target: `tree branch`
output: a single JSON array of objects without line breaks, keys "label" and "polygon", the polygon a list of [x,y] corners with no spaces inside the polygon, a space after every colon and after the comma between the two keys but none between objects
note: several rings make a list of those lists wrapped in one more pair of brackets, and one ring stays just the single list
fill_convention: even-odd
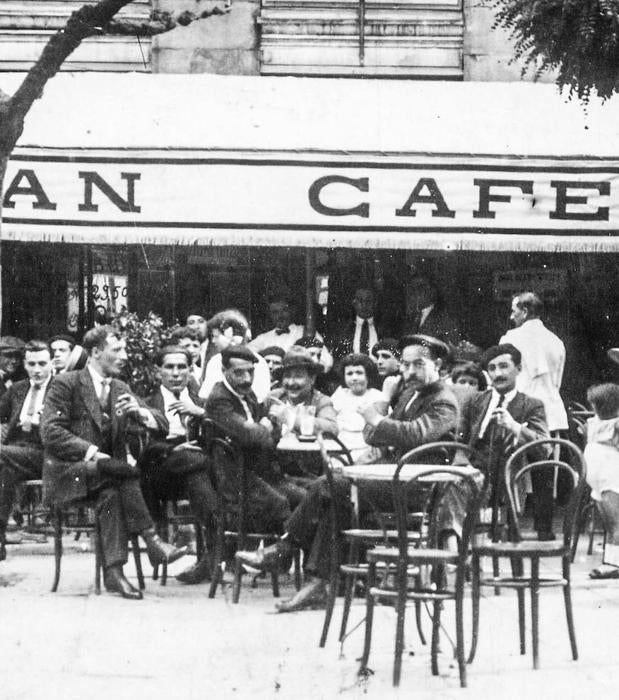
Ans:
[{"label": "tree branch", "polygon": [[73,12],[64,28],[51,37],[38,60],[30,70],[14,95],[6,102],[0,105],[0,158],[8,156],[22,133],[24,119],[35,100],[40,97],[46,84],[60,69],[64,61],[81,43],[85,38],[101,33],[101,28],[108,24],[118,12],[133,0],[101,0],[94,5],[85,5]]},{"label": "tree branch", "polygon": [[102,29],[106,35],[128,35],[142,37],[149,37],[165,33],[179,26],[186,26],[195,21],[217,15],[226,15],[230,10],[230,4],[226,2],[211,2],[209,8],[200,12],[184,11],[175,16],[171,12],[154,10],[147,21],[135,21],[115,19],[110,22]]}]

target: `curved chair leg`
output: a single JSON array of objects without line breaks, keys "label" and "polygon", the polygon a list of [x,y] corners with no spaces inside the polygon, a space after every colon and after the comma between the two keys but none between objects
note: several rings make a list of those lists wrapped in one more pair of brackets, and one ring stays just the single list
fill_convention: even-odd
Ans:
[{"label": "curved chair leg", "polygon": [[208,595],[210,599],[214,598],[220,581],[223,579],[223,555],[225,543],[224,525],[222,518],[218,518],[216,528],[215,550],[213,560],[213,567],[211,573],[211,582]]},{"label": "curved chair leg", "polygon": [[464,579],[465,575],[463,570],[459,570],[456,577],[455,599],[456,631],[456,651],[461,687],[467,687],[467,677],[464,644],[465,646],[464,635]]},{"label": "curved chair leg", "polygon": [[474,553],[471,560],[472,576],[472,588],[471,592],[472,608],[472,627],[471,646],[467,662],[472,663],[474,659],[478,642],[480,602],[480,557]]},{"label": "curved chair leg", "polygon": [[139,541],[137,536],[132,536],[131,541],[132,551],[137,577],[138,582],[138,586],[140,590],[145,590],[145,582],[141,562],[140,550]]},{"label": "curved chair leg", "polygon": [[395,687],[399,686],[401,675],[402,658],[404,647],[404,635],[407,595],[408,573],[406,568],[400,569],[397,573],[397,590],[398,594],[396,604],[396,632],[394,661],[393,678],[393,684]]},{"label": "curved chair leg", "polygon": [[236,604],[239,602],[241,585],[241,581],[243,573],[243,566],[240,560],[236,558],[235,563],[234,581],[233,588],[232,602]]},{"label": "curved chair leg", "polygon": [[573,660],[578,660],[578,654],[573,615],[571,597],[570,572],[570,566],[568,561],[564,559],[563,564],[563,576],[567,582],[567,585],[563,587],[563,591],[568,631],[570,642]]},{"label": "curved chair leg", "polygon": [[273,597],[278,598],[280,597],[279,586],[279,570],[276,566],[275,570],[271,571],[271,581],[272,591]]},{"label": "curved chair leg", "polygon": [[[415,601],[415,611],[416,625],[418,633],[419,638],[422,645],[425,646],[427,643],[423,630],[422,617],[422,605],[421,601]],[[417,588],[421,588],[422,586],[421,576],[419,575],[415,577],[415,584]]]},{"label": "curved chair leg", "polygon": [[366,596],[366,612],[365,623],[364,646],[363,652],[360,664],[359,673],[362,674],[367,670],[367,664],[369,657],[371,645],[373,615],[375,602],[371,592],[376,583],[376,566],[375,562],[370,562],[368,566],[368,570]]},{"label": "curved chair leg", "polygon": [[526,655],[526,639],[525,616],[525,592],[523,588],[517,589],[518,613],[520,655]]},{"label": "curved chair leg", "polygon": [[438,655],[440,635],[440,618],[442,607],[442,601],[435,601],[434,604],[432,624],[431,655],[431,666],[432,674],[436,676],[439,674],[438,661]]},{"label": "curved chair leg", "polygon": [[332,562],[329,581],[329,588],[324,620],[319,645],[322,649],[325,645],[335,605],[337,593],[339,585],[339,568],[336,562]]},{"label": "curved chair leg", "polygon": [[97,516],[95,514],[95,525],[93,533],[95,553],[95,595],[101,595],[101,573],[104,563],[102,553],[101,541]]},{"label": "curved chair leg", "polygon": [[346,636],[346,632],[357,578],[352,574],[346,574],[345,579],[344,596],[344,600],[342,616],[340,627],[339,640],[341,643]]},{"label": "curved chair leg", "polygon": [[54,578],[51,592],[56,592],[58,587],[61,569],[61,562],[63,550],[62,537],[62,512],[58,509],[54,509],[53,515],[54,539],[54,546],[55,568]]},{"label": "curved chair leg", "polygon": [[531,622],[532,640],[533,664],[534,669],[538,669],[539,665],[539,558],[534,556],[531,561],[531,606],[532,618]]}]

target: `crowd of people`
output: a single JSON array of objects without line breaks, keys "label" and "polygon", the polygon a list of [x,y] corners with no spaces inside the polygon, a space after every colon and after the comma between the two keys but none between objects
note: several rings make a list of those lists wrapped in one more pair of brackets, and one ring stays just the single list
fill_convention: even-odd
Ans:
[{"label": "crowd of people", "polygon": [[[123,575],[129,537],[142,536],[152,565],[178,560],[187,550],[162,541],[154,527],[167,500],[185,498],[205,534],[206,550],[195,563],[176,577],[187,586],[210,580],[222,498],[227,516],[238,512],[241,475],[238,462],[223,454],[214,459],[203,451],[197,437],[205,422],[238,446],[249,469],[247,525],[252,530],[280,534],[274,546],[235,553],[238,559],[255,570],[288,569],[294,546],[302,548],[307,584],[290,599],[277,604],[281,613],[324,604],[332,543],[328,510],[331,498],[337,498],[338,532],[351,522],[350,482],[337,475],[331,492],[316,456],[275,450],[283,435],[300,432],[307,406],[311,409],[311,431],[339,436],[357,463],[393,462],[414,447],[440,440],[458,440],[474,448],[472,463],[486,479],[491,478],[490,454],[503,461],[520,445],[566,431],[569,423],[560,391],[565,358],[564,344],[543,324],[541,300],[531,291],[514,296],[511,309],[512,328],[485,352],[429,325],[432,308],[420,308],[414,327],[399,339],[388,337],[374,318],[373,290],[359,287],[353,295],[354,317],[336,335],[324,337],[292,322],[290,302],[282,296],[269,300],[272,328],[253,338],[246,317],[236,309],[223,310],[208,320],[200,313],[191,313],[155,357],[160,383],[150,396],[138,398],[121,378],[127,359],[126,341],[119,330],[103,324],[86,332],[79,346],[68,334],[27,342],[8,336],[0,339],[0,420],[3,424],[0,457],[0,561],[6,557],[6,532],[22,481],[42,478],[45,502],[58,507],[87,502],[94,508],[100,527],[106,589],[133,600],[143,596]],[[609,534],[606,564],[596,569],[596,578],[619,577],[618,386],[610,384],[592,388],[588,397],[596,414],[591,423],[588,456],[594,498],[599,499]],[[540,540],[554,539],[552,473],[533,474],[531,498],[535,529]],[[464,518],[457,489],[452,489],[440,518],[442,545],[452,546]],[[391,498],[389,486],[367,483],[361,501],[380,505]]]}]

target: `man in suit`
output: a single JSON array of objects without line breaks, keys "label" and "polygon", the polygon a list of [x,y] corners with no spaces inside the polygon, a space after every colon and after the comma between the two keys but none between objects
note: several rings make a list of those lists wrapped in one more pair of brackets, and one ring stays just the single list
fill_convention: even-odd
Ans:
[{"label": "man in suit", "polygon": [[205,413],[203,401],[189,383],[190,378],[191,354],[179,346],[165,346],[158,354],[156,360],[162,385],[145,401],[147,405],[166,417],[168,424],[167,433],[161,433],[151,440],[140,462],[143,492],[151,510],[156,516],[160,511],[161,503],[168,499],[188,498],[193,514],[204,529],[207,537],[207,549],[204,556],[194,565],[177,576],[178,581],[188,584],[196,584],[210,579],[211,567],[209,537],[214,531],[213,519],[218,507],[217,498],[211,478],[211,464],[199,448],[189,442],[198,434],[198,423]]},{"label": "man in suit", "polygon": [[352,353],[359,353],[369,355],[371,349],[383,335],[383,329],[378,326],[375,319],[375,298],[373,290],[367,287],[360,287],[355,290],[352,301],[355,319],[334,335],[331,344],[333,354],[336,360]]},{"label": "man in suit", "polygon": [[217,351],[213,346],[211,339],[209,328],[209,324],[203,315],[198,313],[189,313],[186,318],[186,326],[196,333],[199,341],[199,352],[194,362],[200,370],[196,379],[200,387],[202,383],[208,362]]},{"label": "man in suit", "polygon": [[[448,350],[445,344],[435,339],[422,336],[410,336],[402,339],[401,381],[398,392],[394,397],[394,410],[390,417],[385,417],[378,406],[369,405],[358,409],[366,421],[364,436],[368,444],[392,449],[396,457],[419,445],[443,439],[451,439],[457,426],[458,409],[455,397],[439,382],[439,370]],[[326,477],[319,477],[309,488],[307,493],[288,521],[286,533],[276,545],[256,552],[240,552],[236,554],[244,563],[257,568],[269,569],[290,550],[291,543],[295,543],[307,550],[306,572],[314,578],[291,599],[277,604],[279,612],[291,612],[323,604],[326,598],[326,586],[329,577],[331,542],[329,511],[331,496]],[[350,499],[350,483],[343,477],[334,475],[338,533],[350,526],[352,511]],[[370,482],[362,485],[360,492],[360,504],[371,502],[381,510],[381,503],[392,508],[391,485]]]},{"label": "man in suit", "polygon": [[7,522],[10,514],[18,484],[29,479],[40,479],[43,465],[43,451],[39,431],[39,422],[44,398],[51,380],[52,368],[49,347],[44,341],[32,340],[24,346],[24,365],[28,378],[12,384],[0,399],[0,421],[2,425],[2,444],[0,448],[0,561],[6,558],[5,540]]},{"label": "man in suit", "polygon": [[[479,469],[492,480],[514,450],[529,442],[549,437],[543,402],[517,390],[517,379],[521,369],[521,355],[518,349],[510,344],[501,344],[487,350],[482,359],[482,365],[489,375],[492,387],[486,391],[473,393],[463,408],[458,433],[458,439],[474,448],[473,466]],[[553,504],[553,474],[549,471],[532,473],[533,503],[535,526],[540,540],[555,539],[552,530]],[[542,460],[548,454],[543,449],[539,455]]]},{"label": "man in suit", "polygon": [[201,345],[199,333],[195,329],[188,326],[184,326],[177,329],[172,333],[170,342],[189,352],[191,358],[191,362],[189,374],[189,385],[192,391],[198,392],[204,377],[204,373],[205,367],[202,366],[201,349]]},{"label": "man in suit", "polygon": [[157,535],[140,488],[139,473],[128,447],[128,432],[133,429],[149,429],[167,432],[167,422],[161,413],[149,408],[133,395],[128,386],[118,378],[127,360],[125,342],[111,326],[100,326],[90,330],[84,335],[83,346],[89,354],[88,366],[80,371],[64,373],[56,376],[46,397],[41,420],[41,436],[45,453],[43,472],[44,499],[52,505],[60,507],[87,499],[93,502],[99,526],[104,568],[104,583],[107,590],[121,594],[125,599],[142,599],[141,591],[135,589],[124,576],[123,567],[127,560],[128,537],[140,534],[146,543],[149,559],[153,565],[175,561],[186,552],[161,541]]},{"label": "man in suit", "polygon": [[522,368],[517,379],[518,391],[541,400],[544,405],[548,427],[550,431],[568,430],[567,414],[560,393],[566,357],[565,345],[559,337],[546,328],[540,317],[543,306],[540,298],[532,292],[524,292],[513,297],[510,320],[515,327],[504,334],[499,343],[510,343],[520,350],[522,358]]},{"label": "man in suit", "polygon": [[49,344],[52,360],[53,373],[58,374],[67,370],[67,366],[69,362],[73,348],[75,347],[75,341],[71,336],[64,334],[60,334],[50,337]]},{"label": "man in suit", "polygon": [[[289,300],[285,296],[280,295],[271,297],[269,304],[269,310],[272,326],[271,330],[262,333],[249,343],[250,347],[260,353],[269,346],[277,346],[287,351],[293,346],[305,335],[305,329],[303,325],[291,323],[291,309]],[[323,342],[320,351],[320,361],[328,372],[333,365],[333,358]],[[315,333],[318,340],[323,341],[321,334]]]},{"label": "man in suit", "polygon": [[[279,437],[275,424],[267,417],[263,406],[259,404],[253,391],[254,369],[257,361],[255,352],[243,344],[229,346],[221,351],[223,378],[213,388],[208,397],[205,407],[207,416],[214,422],[220,434],[231,439],[242,451],[244,463],[250,468],[248,474],[248,497],[246,523],[249,530],[271,532],[283,532],[285,522],[291,513],[287,498],[261,476],[270,472],[273,450]],[[237,512],[241,480],[240,466],[225,453],[217,453],[214,458],[217,486],[222,492],[229,511]]]}]

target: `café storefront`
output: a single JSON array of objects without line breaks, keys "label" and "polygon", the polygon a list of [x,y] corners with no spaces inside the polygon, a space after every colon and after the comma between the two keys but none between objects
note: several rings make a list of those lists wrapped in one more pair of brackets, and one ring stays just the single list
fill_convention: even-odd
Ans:
[{"label": "caf\u00e9 storefront", "polygon": [[255,333],[265,329],[267,294],[284,288],[297,303],[297,314],[327,332],[350,315],[350,297],[358,283],[375,288],[383,318],[395,334],[407,312],[407,286],[417,275],[430,276],[466,338],[483,347],[496,341],[506,328],[510,295],[525,288],[541,292],[548,306],[548,323],[568,346],[567,385],[574,396],[604,372],[604,349],[618,341],[619,106],[612,102],[584,113],[578,104],[567,104],[552,86],[524,84],[461,84],[202,76],[73,75],[57,76],[33,110],[5,177],[3,201],[3,332],[26,336],[68,328],[79,334],[97,315],[126,306],[142,315],[153,309],[171,323],[197,309],[208,315],[226,306],[237,306],[249,314]]}]

